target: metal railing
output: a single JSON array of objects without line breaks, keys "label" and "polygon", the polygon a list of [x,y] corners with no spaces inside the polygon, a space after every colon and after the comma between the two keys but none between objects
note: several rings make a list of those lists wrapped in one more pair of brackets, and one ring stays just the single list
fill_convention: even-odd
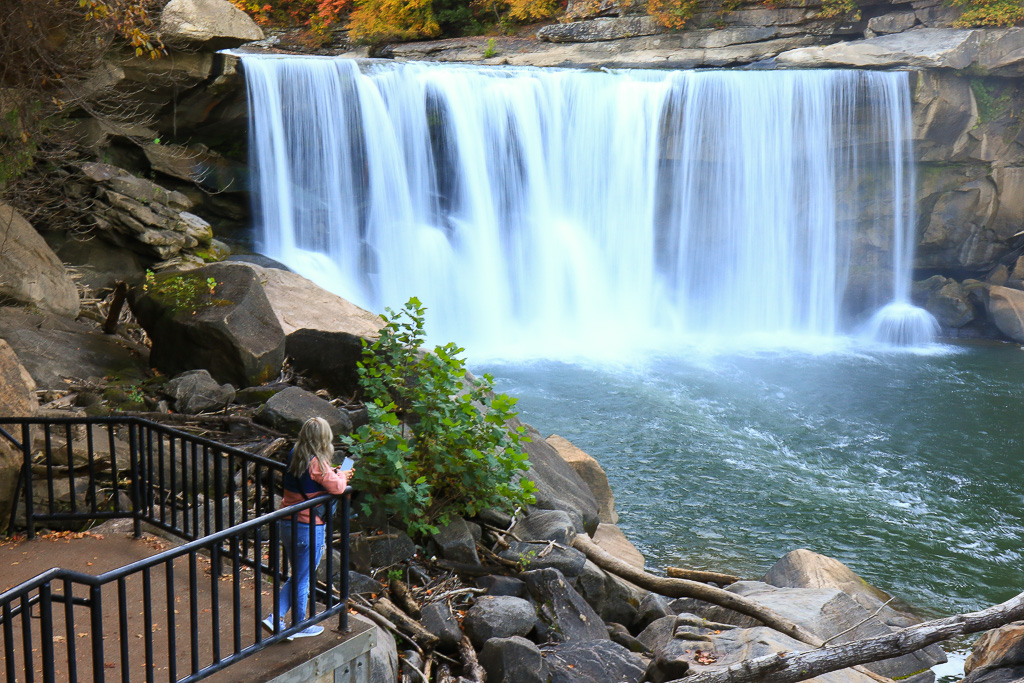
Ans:
[{"label": "metal railing", "polygon": [[[95,520],[130,517],[137,537],[144,522],[189,542],[97,576],[61,568],[52,569],[0,595],[0,630],[3,640],[3,667],[8,681],[105,680],[108,672],[126,682],[133,680],[197,681],[331,616],[338,615],[340,629],[347,629],[349,490],[339,495],[323,494],[276,512],[274,498],[281,495],[281,463],[138,418],[0,418],[0,435],[23,453],[23,467],[10,525],[20,520],[31,538],[37,526],[83,526]],[[309,616],[301,619],[293,610],[291,624],[283,623],[277,600],[288,577],[288,558],[297,556],[299,528],[309,529],[309,566],[314,567],[314,525],[298,526],[296,512],[340,499],[339,516],[325,515],[327,545],[325,582],[312,570],[309,579]],[[112,643],[104,641],[116,632],[118,656],[111,662]],[[282,533],[289,526],[290,549],[281,550]],[[289,581],[291,604],[297,603],[297,581]],[[333,550],[334,530],[340,531],[339,556]],[[265,635],[263,619],[269,615],[275,627]]]}]

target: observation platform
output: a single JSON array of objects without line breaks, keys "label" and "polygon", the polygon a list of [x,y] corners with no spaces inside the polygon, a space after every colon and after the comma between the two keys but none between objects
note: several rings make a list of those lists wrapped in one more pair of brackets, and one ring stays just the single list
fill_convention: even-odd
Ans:
[{"label": "observation platform", "polygon": [[[320,622],[326,631],[318,637],[301,638],[272,645],[203,679],[216,682],[281,683],[313,682],[356,683],[369,680],[369,650],[376,645],[376,629],[366,621],[350,613],[348,633],[339,632],[337,617]],[[60,532],[27,540],[0,542],[0,594],[58,565],[95,576],[152,556],[181,543],[145,532],[140,540],[133,538],[131,520],[117,520],[83,533]],[[211,559],[200,554],[196,561],[204,578],[190,590],[187,558],[178,558],[174,564],[174,635],[177,655],[173,680],[168,655],[170,651],[164,602],[167,591],[166,578],[155,571],[152,576],[150,609],[156,618],[151,643],[154,681],[180,680],[194,671],[188,646],[192,631],[189,596],[194,594],[198,619],[206,621],[204,632],[209,630],[214,598],[210,589]],[[118,637],[118,609],[108,609],[103,615],[105,680],[122,680],[122,648],[127,648],[130,662],[140,670],[128,673],[128,679],[145,681],[146,641],[143,634],[145,597],[141,577],[133,575],[124,580],[129,639],[123,644]],[[78,680],[92,680],[92,631],[87,608],[75,607],[70,634],[62,607],[53,611],[55,681],[69,680],[67,640],[73,636]],[[256,627],[252,569],[244,568],[239,574],[241,641],[253,643]],[[220,605],[221,620],[218,630],[223,649],[228,651],[234,637],[232,595],[236,592],[231,571],[225,571],[216,597]],[[213,641],[199,641],[198,662],[212,661]],[[39,649],[41,619],[30,619],[33,649]],[[272,606],[272,585],[268,583],[260,592],[263,611]],[[24,671],[24,653],[16,651],[17,670]],[[88,599],[88,592],[76,585],[73,596]],[[43,680],[42,668],[35,666],[36,680]],[[0,649],[0,672],[6,664]],[[118,593],[114,585],[105,589]]]}]

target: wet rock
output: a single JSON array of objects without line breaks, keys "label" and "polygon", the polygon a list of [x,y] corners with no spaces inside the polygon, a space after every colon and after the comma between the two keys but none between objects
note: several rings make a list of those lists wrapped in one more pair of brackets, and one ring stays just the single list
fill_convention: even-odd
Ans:
[{"label": "wet rock", "polygon": [[201,369],[185,372],[169,381],[164,388],[164,392],[175,401],[175,410],[180,413],[197,414],[203,411],[223,408],[235,399],[235,388],[229,384],[219,384],[212,377],[208,371]]},{"label": "wet rock", "polygon": [[523,599],[507,596],[480,596],[467,613],[463,622],[463,626],[472,643],[479,649],[491,638],[509,638],[513,636],[523,636],[531,631],[537,618],[536,611],[531,603]]},{"label": "wet rock", "polygon": [[525,572],[521,575],[525,582],[532,598],[540,607],[540,618],[549,625],[559,641],[585,641],[604,640],[608,638],[607,630],[602,620],[578,592],[574,590],[563,575],[556,569],[538,569]]},{"label": "wet rock", "polygon": [[305,422],[312,417],[321,417],[327,421],[335,435],[347,434],[351,432],[351,422],[346,412],[335,407],[329,402],[310,392],[298,387],[290,387],[275,394],[258,410],[253,419],[257,422],[283,432],[297,434]]},{"label": "wet rock", "polygon": [[975,320],[975,312],[974,307],[970,301],[968,291],[953,279],[940,276],[935,276],[914,285],[915,299],[922,299],[921,305],[931,313],[942,326],[948,328],[960,328]]},{"label": "wet rock", "polygon": [[[245,387],[261,384],[278,375],[284,359],[284,335],[258,279],[249,269],[214,264],[182,274],[168,273],[157,275],[148,290],[133,290],[129,299],[133,312],[152,340],[151,364],[163,372],[173,375],[192,369],[207,369],[217,381]],[[215,283],[214,291],[210,289],[207,281],[212,278]]]},{"label": "wet rock", "polygon": [[521,683],[548,683],[549,679],[548,667],[540,650],[537,646],[525,638],[514,636],[510,638],[492,638],[487,641],[480,655],[480,662],[487,673],[488,680]]},{"label": "wet rock", "polygon": [[0,242],[2,246],[0,253],[0,298],[22,304],[35,306],[42,311],[73,318],[78,315],[80,305],[78,291],[63,265],[50,247],[29,222],[9,205],[0,202]]}]

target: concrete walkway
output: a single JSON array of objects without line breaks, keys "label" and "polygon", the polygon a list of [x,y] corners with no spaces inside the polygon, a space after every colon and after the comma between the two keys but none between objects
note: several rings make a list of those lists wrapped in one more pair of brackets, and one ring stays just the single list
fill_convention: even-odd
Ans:
[{"label": "concrete walkway", "polygon": [[[207,557],[196,557],[196,593],[189,593],[189,558],[180,558],[174,563],[173,610],[167,610],[167,580],[164,570],[151,573],[152,633],[148,643],[153,652],[155,681],[171,681],[188,676],[196,665],[201,669],[213,661],[213,633],[219,633],[221,657],[235,652],[232,599],[236,589],[241,601],[239,638],[243,648],[255,642],[258,629],[253,572],[244,569],[237,584],[228,570],[214,582]],[[100,527],[91,534],[57,534],[28,541],[0,543],[0,590],[5,591],[57,565],[95,576],[169,549],[171,542],[147,533],[137,540],[130,536],[131,525],[122,523]],[[144,580],[137,574],[124,582],[127,609],[124,615],[118,614],[118,584],[104,586],[104,678],[109,681],[122,681],[122,648],[128,648],[129,681],[145,681]],[[351,620],[350,633],[340,634],[335,616],[322,623],[326,630],[322,636],[274,644],[205,680],[266,682],[356,637],[368,627],[361,621]],[[70,630],[66,624],[63,604],[54,604],[54,656],[57,680],[69,680],[68,642],[73,639],[78,680],[97,680],[93,674],[90,611],[86,606],[75,606]],[[34,606],[29,622],[32,634],[31,654],[37,677],[42,675],[39,608]],[[22,619],[13,619],[17,671],[24,671]],[[198,618],[195,631],[197,647],[193,650],[190,617],[190,598],[195,602]],[[268,583],[261,591],[261,610],[270,612],[272,588]],[[171,678],[170,644],[172,631],[176,654],[176,675]],[[213,589],[220,605],[220,624],[213,623]],[[123,619],[127,624],[125,641],[119,638],[119,622]],[[64,594],[63,582],[53,585],[53,595]],[[86,598],[89,593],[76,586],[74,596]],[[5,670],[4,652],[0,649],[0,674]]]}]

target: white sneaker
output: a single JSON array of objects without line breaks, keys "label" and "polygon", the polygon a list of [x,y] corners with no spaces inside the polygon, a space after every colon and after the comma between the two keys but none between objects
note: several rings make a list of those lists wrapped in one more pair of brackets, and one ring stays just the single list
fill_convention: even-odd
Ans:
[{"label": "white sneaker", "polygon": [[296,638],[309,637],[313,637],[318,636],[324,632],[324,628],[322,626],[312,625],[303,630],[293,634],[289,638],[290,641]]},{"label": "white sneaker", "polygon": [[[273,615],[270,615],[261,621],[265,629],[272,633],[274,632]],[[279,623],[279,631],[283,631],[287,628],[286,624],[282,619]]]}]

